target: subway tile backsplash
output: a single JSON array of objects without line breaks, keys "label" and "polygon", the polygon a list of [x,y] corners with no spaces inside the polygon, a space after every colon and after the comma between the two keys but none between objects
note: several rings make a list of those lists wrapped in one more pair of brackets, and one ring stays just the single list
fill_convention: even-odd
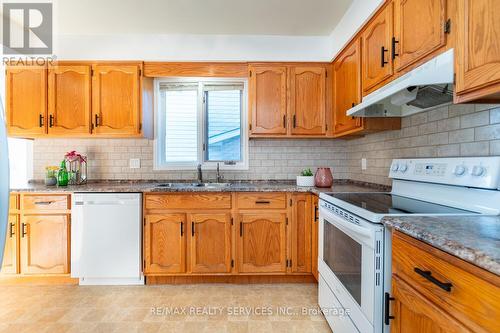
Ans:
[{"label": "subway tile backsplash", "polygon": [[[389,131],[372,134],[354,140],[310,139],[252,139],[249,144],[249,170],[241,171],[223,171],[224,177],[229,180],[246,180],[293,179],[303,168],[331,167],[336,179],[349,179],[389,185],[390,181],[387,177],[390,162],[394,158],[440,157],[494,155],[500,155],[500,105],[475,105],[471,104],[448,106],[403,118],[401,130]],[[45,165],[58,165],[66,151],[75,150],[87,154],[89,158],[89,179],[166,180],[193,179],[197,176],[195,171],[153,171],[153,141],[146,139],[36,139],[34,143],[34,179],[43,179]],[[141,158],[141,169],[129,169],[130,158]],[[361,158],[367,158],[367,170],[361,170]],[[205,173],[207,179],[215,178],[214,173],[210,171]]]}]

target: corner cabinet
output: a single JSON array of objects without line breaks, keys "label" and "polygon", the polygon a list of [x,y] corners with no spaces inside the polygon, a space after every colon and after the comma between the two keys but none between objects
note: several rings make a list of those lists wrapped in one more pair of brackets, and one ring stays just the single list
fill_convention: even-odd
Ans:
[{"label": "corner cabinet", "polygon": [[6,73],[6,104],[7,126],[9,136],[32,137],[40,136],[46,133],[47,125],[47,68],[39,66],[7,66]]},{"label": "corner cabinet", "polygon": [[456,53],[456,90],[455,103],[469,102],[476,100],[494,103],[500,102],[500,2],[492,0],[458,0],[458,12],[459,22],[457,26],[458,31]]}]

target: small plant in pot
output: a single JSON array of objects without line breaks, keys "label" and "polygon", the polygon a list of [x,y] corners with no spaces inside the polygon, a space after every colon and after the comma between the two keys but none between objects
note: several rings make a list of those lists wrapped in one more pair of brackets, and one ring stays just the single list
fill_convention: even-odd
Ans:
[{"label": "small plant in pot", "polygon": [[57,175],[59,168],[60,167],[54,166],[47,166],[46,168],[45,185],[50,186],[55,186],[57,183]]},{"label": "small plant in pot", "polygon": [[314,178],[312,170],[309,168],[307,169],[305,169],[302,171],[300,176],[297,176],[297,186],[311,187],[314,186]]}]

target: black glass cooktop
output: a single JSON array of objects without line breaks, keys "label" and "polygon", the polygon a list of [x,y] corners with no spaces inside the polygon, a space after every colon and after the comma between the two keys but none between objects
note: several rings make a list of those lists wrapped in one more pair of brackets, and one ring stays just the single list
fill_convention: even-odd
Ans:
[{"label": "black glass cooktop", "polygon": [[476,214],[473,212],[459,209],[432,203],[395,195],[388,193],[329,193],[328,195],[353,205],[367,210],[373,213],[380,214]]}]

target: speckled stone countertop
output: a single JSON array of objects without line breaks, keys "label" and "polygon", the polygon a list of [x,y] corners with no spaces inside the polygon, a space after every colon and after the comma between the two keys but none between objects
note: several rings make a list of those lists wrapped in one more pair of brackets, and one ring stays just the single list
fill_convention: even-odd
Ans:
[{"label": "speckled stone countertop", "polygon": [[386,217],[381,221],[386,225],[392,228],[429,244],[437,248],[487,270],[495,274],[500,275],[500,216],[443,216],[439,217],[409,216],[407,217]]},{"label": "speckled stone countertop", "polygon": [[[42,183],[38,182],[32,182],[24,184],[12,184],[10,191],[15,192],[106,192],[196,192],[310,192],[316,194],[323,192],[357,192],[380,191],[387,191],[391,189],[386,186],[346,180],[337,180],[331,188],[301,187],[297,186],[294,181],[238,181],[230,182],[230,186],[222,187],[200,187],[190,186],[186,181],[186,186],[166,187],[157,186],[170,181],[90,181],[84,185],[62,187],[52,186],[46,186]],[[179,181],[173,181],[172,182],[179,183]]]}]

